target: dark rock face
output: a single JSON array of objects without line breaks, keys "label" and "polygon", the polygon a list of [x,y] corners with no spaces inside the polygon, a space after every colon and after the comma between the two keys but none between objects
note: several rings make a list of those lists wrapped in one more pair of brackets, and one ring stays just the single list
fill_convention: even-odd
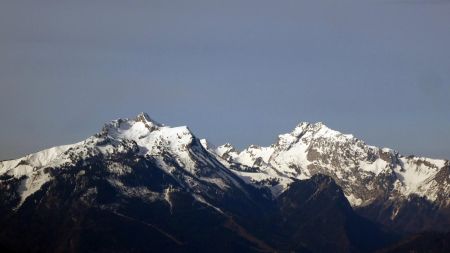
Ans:
[{"label": "dark rock face", "polygon": [[418,196],[411,196],[407,199],[385,200],[380,200],[375,202],[370,205],[356,209],[356,212],[362,216],[366,217],[399,232],[410,233],[416,233],[420,231],[440,231],[442,232],[449,231],[450,217],[450,212],[449,208],[440,208],[425,198]]},{"label": "dark rock face", "polygon": [[288,246],[290,250],[298,251],[305,248],[313,252],[368,252],[385,245],[391,243],[394,237],[390,236],[377,225],[357,215],[352,209],[345,197],[342,191],[330,177],[322,175],[317,175],[308,180],[295,182],[286,192],[281,195],[277,201],[280,212],[278,218],[281,222],[277,222],[278,228],[289,240]]}]

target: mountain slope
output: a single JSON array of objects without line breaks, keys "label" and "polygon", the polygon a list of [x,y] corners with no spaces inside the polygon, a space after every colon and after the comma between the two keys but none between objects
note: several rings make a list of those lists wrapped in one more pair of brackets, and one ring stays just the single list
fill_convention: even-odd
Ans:
[{"label": "mountain slope", "polygon": [[[395,228],[407,231],[419,231],[434,227],[445,229],[450,222],[448,218],[450,207],[450,164],[448,160],[440,160],[410,156],[406,157],[390,149],[373,147],[354,137],[330,129],[321,123],[300,123],[291,133],[279,135],[277,142],[269,147],[260,147],[253,145],[239,153],[229,144],[208,150],[223,159],[225,165],[248,182],[271,187],[274,197],[286,190],[292,179],[305,179],[317,174],[323,174],[331,176],[344,191],[347,198],[354,208],[359,209],[361,214]],[[411,220],[407,213],[410,205],[419,205],[423,212],[415,210],[409,216],[420,214],[422,219],[426,221],[415,224],[405,224],[404,220]],[[241,167],[247,168],[242,171]]]},{"label": "mountain slope", "polygon": [[383,253],[408,253],[413,252],[436,253],[445,253],[450,252],[450,232],[445,233],[427,232],[429,233],[424,233],[413,235],[393,245],[381,250],[376,252]]},{"label": "mountain slope", "polygon": [[337,185],[332,178],[319,174],[313,176],[309,179],[295,182],[284,192],[276,199],[280,210],[276,224],[283,237],[289,238],[289,242],[288,246],[289,250],[298,252],[305,248],[313,252],[369,252],[393,242],[395,237],[384,232],[379,225],[357,215],[352,209],[345,197],[342,190]]},{"label": "mountain slope", "polygon": [[[0,241],[13,249],[38,251],[50,248],[55,251],[66,247],[79,253],[85,246],[94,251],[97,244],[99,248],[115,251],[127,251],[130,241],[136,241],[136,250],[142,251],[148,237],[154,238],[153,247],[184,251],[202,248],[232,249],[255,244],[256,238],[253,242],[239,236],[224,224],[230,223],[230,213],[234,214],[234,225],[251,210],[264,210],[265,199],[261,197],[258,190],[246,184],[222,165],[200,145],[199,141],[186,127],[172,128],[155,123],[144,113],[135,119],[114,121],[105,125],[101,133],[75,144],[50,149],[15,160],[2,162],[0,166],[1,177],[0,186],[1,215],[0,222],[2,229],[0,233]],[[125,240],[127,244],[107,245],[106,239],[119,242]],[[253,216],[246,217],[245,221],[250,222],[264,212],[255,212]],[[213,234],[217,240],[203,241],[208,234]],[[130,238],[129,233],[140,233],[144,236]],[[238,243],[224,245],[221,240]],[[184,247],[184,241],[189,241],[192,245]],[[197,220],[202,221],[201,227]],[[217,228],[211,232],[211,227]]]},{"label": "mountain slope", "polygon": [[[137,161],[141,159],[151,159],[164,173],[183,187],[190,190],[194,197],[211,197],[215,198],[219,195],[225,195],[230,191],[236,191],[244,197],[251,197],[247,190],[251,189],[236,176],[227,169],[203,148],[187,127],[179,127],[173,128],[163,126],[153,121],[146,114],[141,114],[134,120],[124,120],[120,119],[107,124],[100,133],[76,144],[52,148],[15,160],[0,162],[0,172],[3,184],[9,187],[17,187],[10,197],[11,204],[15,204],[17,209],[31,195],[37,191],[46,183],[52,180],[53,174],[68,170],[67,168],[82,165],[90,168],[90,161],[106,160],[107,162],[105,170],[112,176],[109,180],[111,184],[115,184],[115,177],[126,176],[132,172],[131,167],[113,158],[120,156]],[[134,187],[123,186],[118,183],[117,187],[123,191],[132,194],[142,189]],[[80,176],[87,171],[79,170]],[[206,194],[204,196],[196,195],[198,193]],[[17,204],[18,196],[20,200]]]}]

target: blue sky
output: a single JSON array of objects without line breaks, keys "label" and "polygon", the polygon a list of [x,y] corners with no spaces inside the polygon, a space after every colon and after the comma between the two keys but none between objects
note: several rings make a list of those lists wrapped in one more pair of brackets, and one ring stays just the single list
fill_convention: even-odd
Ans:
[{"label": "blue sky", "polygon": [[173,126],[188,125],[195,134],[216,144],[230,142],[240,148],[253,144],[269,145],[275,141],[278,134],[290,131],[301,121],[322,121],[331,128],[357,136],[372,145],[391,147],[405,153],[450,159],[450,14],[450,0],[384,0],[238,1],[143,1],[93,0],[67,1],[45,0],[40,1],[6,0],[0,3],[0,113],[2,129],[0,133],[0,159],[13,158],[48,147],[79,141],[99,131],[104,122],[121,117],[133,117],[143,110],[162,123]]}]

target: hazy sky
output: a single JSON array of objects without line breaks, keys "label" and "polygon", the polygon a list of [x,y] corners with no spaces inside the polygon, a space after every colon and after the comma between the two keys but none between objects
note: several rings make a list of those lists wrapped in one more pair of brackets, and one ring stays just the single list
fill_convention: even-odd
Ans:
[{"label": "hazy sky", "polygon": [[268,145],[274,142],[278,134],[290,131],[301,121],[322,121],[331,128],[357,136],[372,145],[391,147],[405,154],[417,154],[450,159],[450,0],[358,0],[264,1],[260,0],[190,1],[48,0],[0,0],[0,159],[13,158],[48,147],[80,141],[100,130],[104,122],[121,117],[133,117],[143,110],[160,122],[171,126],[188,125],[198,137],[208,139],[215,144],[230,142],[241,148],[251,144]]}]

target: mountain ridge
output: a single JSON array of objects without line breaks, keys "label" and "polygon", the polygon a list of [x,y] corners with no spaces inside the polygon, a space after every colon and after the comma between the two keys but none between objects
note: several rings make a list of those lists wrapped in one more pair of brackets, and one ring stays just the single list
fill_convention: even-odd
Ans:
[{"label": "mountain ridge", "polygon": [[[397,214],[402,213],[398,206],[405,206],[412,201],[420,200],[421,205],[427,206],[431,209],[439,209],[445,218],[450,205],[449,195],[450,189],[450,168],[448,160],[433,159],[422,157],[404,156],[389,148],[380,148],[369,145],[350,134],[343,134],[337,131],[330,129],[322,123],[312,123],[304,122],[299,124],[289,133],[279,135],[278,140],[272,145],[265,147],[253,145],[239,152],[230,144],[223,145],[209,150],[224,160],[227,166],[249,182],[277,188],[272,190],[274,195],[281,194],[288,186],[291,178],[306,179],[317,173],[331,176],[343,189],[347,198],[354,208],[361,209],[361,213],[387,225],[396,226]],[[429,227],[436,226],[445,229],[440,223],[438,218],[432,218],[436,220]],[[389,220],[378,220],[380,212],[384,212],[383,216],[390,216]],[[240,169],[232,164],[245,165],[246,169]],[[415,228],[409,228],[413,231],[421,229],[419,225]],[[446,218],[444,223],[448,224],[448,218]],[[376,210],[369,211],[371,206]],[[273,184],[277,179],[279,184]]]},{"label": "mountain ridge", "polygon": [[[15,238],[21,233],[49,233],[54,229],[63,231],[54,247],[66,247],[66,237],[76,241],[73,252],[80,252],[90,239],[81,235],[82,230],[97,238],[102,227],[115,231],[125,226],[130,233],[135,229],[144,233],[138,239],[136,251],[145,251],[145,236],[154,236],[153,244],[162,249],[166,243],[175,252],[205,251],[212,248],[223,252],[253,248],[262,251],[292,250],[302,252],[322,252],[337,247],[339,252],[367,252],[379,249],[396,240],[396,233],[406,234],[424,231],[446,231],[450,222],[449,194],[450,168],[448,161],[402,156],[393,150],[366,145],[363,141],[328,128],[322,123],[300,123],[289,133],[280,135],[278,141],[269,147],[251,146],[238,153],[231,144],[215,147],[206,140],[197,138],[187,126],[171,127],[156,122],[144,112],[131,119],[118,119],[105,124],[101,131],[81,142],[51,148],[13,160],[0,162],[0,226],[8,229],[0,230],[0,245],[7,244],[14,248],[19,247]],[[121,233],[109,239],[122,240],[119,247],[128,247],[133,240]],[[48,228],[38,226],[51,216],[63,224],[51,223]],[[212,228],[217,240],[202,242],[200,237],[209,234]],[[321,247],[321,237],[326,235],[335,239],[327,246]],[[362,235],[376,235],[380,242],[371,241]],[[228,249],[220,240],[233,241]],[[207,226],[198,223],[204,215]],[[25,228],[32,225],[36,231],[30,231]],[[306,228],[315,232],[308,236]],[[192,235],[192,229],[198,231],[198,235]],[[335,230],[325,224],[334,224]],[[109,247],[101,243],[100,248]]]},{"label": "mountain ridge", "polygon": [[[271,167],[276,171],[269,173],[273,179],[284,181],[283,190],[289,182],[288,178],[307,179],[318,170],[317,166],[333,168],[341,166],[345,170],[352,166],[355,167],[359,166],[375,176],[385,172],[393,174],[403,185],[397,185],[399,193],[406,197],[413,193],[422,196],[434,201],[438,198],[437,191],[443,189],[437,188],[433,191],[424,188],[420,183],[430,180],[432,176],[438,174],[441,169],[449,166],[449,160],[444,160],[410,156],[406,157],[391,149],[371,146],[350,134],[343,134],[329,128],[321,122],[314,123],[306,122],[301,122],[289,133],[279,135],[277,142],[267,147],[252,145],[239,152],[229,143],[216,147],[206,146],[206,140],[200,140],[201,145],[220,159],[249,167],[264,168]],[[0,174],[10,171],[16,162],[16,167],[21,163],[31,162],[31,166],[27,167],[24,163],[20,170],[12,173],[17,177],[30,172],[31,167],[40,167],[53,164],[46,164],[52,162],[58,164],[57,157],[68,149],[82,145],[103,135],[116,140],[130,140],[136,142],[142,154],[156,152],[161,142],[165,141],[175,145],[176,152],[185,153],[182,146],[188,145],[193,141],[197,139],[187,126],[173,127],[164,126],[151,118],[148,114],[142,112],[133,119],[119,119],[105,124],[101,132],[79,143],[54,147],[17,159],[13,159],[0,162]],[[357,206],[363,205],[364,201],[351,191],[346,191],[346,195],[352,205]],[[412,175],[404,172],[405,163],[418,167],[413,170],[418,171],[420,166],[428,167]],[[326,155],[317,152],[319,148],[331,149]],[[352,154],[334,154],[339,149],[352,152]],[[348,155],[348,159],[336,159],[337,155]],[[335,171],[334,179],[340,181],[339,175]],[[184,161],[185,166],[189,167],[189,159]],[[105,147],[100,152],[109,152]],[[65,161],[60,156],[59,164]],[[387,166],[395,167],[386,171]],[[443,192],[448,192],[450,186],[446,188]],[[350,160],[360,159],[359,163]],[[185,158],[185,154],[180,156],[181,160]],[[158,135],[151,133],[156,132],[162,132]],[[442,180],[446,181],[445,176],[441,176]],[[279,194],[282,192],[277,190],[275,194]],[[448,201],[443,205],[449,205],[450,201]],[[349,162],[354,164],[346,167]],[[156,150],[148,150],[156,147]],[[446,174],[444,170],[441,174]]]}]

